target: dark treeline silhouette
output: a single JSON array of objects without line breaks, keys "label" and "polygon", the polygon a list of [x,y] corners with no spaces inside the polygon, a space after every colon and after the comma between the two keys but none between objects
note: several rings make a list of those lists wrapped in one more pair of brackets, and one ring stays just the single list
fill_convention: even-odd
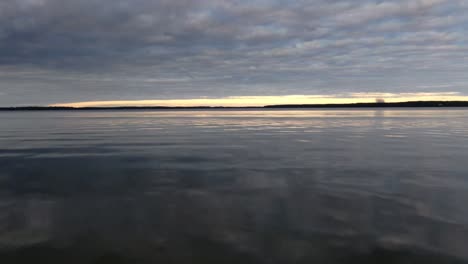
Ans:
[{"label": "dark treeline silhouette", "polygon": [[468,101],[411,101],[407,102],[401,102],[387,103],[383,102],[367,103],[362,103],[340,104],[313,104],[291,105],[273,105],[265,106],[265,108],[362,108],[385,107],[468,107]]},{"label": "dark treeline silhouette", "polygon": [[387,103],[383,102],[369,103],[334,104],[298,104],[276,105],[271,105],[255,107],[242,107],[204,106],[182,107],[154,106],[133,106],[111,107],[76,107],[54,106],[32,106],[10,107],[0,107],[0,111],[43,111],[66,110],[150,110],[193,109],[271,109],[294,108],[382,108],[405,107],[468,107],[468,101],[411,101],[407,102],[403,102]]}]

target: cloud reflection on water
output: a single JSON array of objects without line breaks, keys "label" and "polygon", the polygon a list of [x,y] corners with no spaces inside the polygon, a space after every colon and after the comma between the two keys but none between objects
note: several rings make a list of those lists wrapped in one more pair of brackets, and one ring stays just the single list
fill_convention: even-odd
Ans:
[{"label": "cloud reflection on water", "polygon": [[465,162],[468,158],[468,138],[459,136],[463,132],[468,132],[468,114],[462,110],[314,110],[310,111],[206,111],[142,112],[138,111],[82,112],[32,112],[0,114],[0,186],[0,247],[5,250],[43,246],[51,249],[87,252],[92,256],[107,252],[118,252],[131,259],[137,257],[147,260],[186,262],[190,260],[223,260],[223,256],[247,262],[270,263],[324,261],[343,263],[340,259],[371,252],[373,248],[398,249],[411,249],[412,254],[419,254],[416,248],[467,259],[468,211],[465,206],[468,201]]}]

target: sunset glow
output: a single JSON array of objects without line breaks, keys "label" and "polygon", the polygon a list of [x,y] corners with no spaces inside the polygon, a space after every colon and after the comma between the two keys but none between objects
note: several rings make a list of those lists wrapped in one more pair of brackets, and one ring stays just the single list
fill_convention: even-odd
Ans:
[{"label": "sunset glow", "polygon": [[257,106],[291,104],[335,104],[358,103],[363,103],[376,102],[377,99],[387,102],[424,101],[461,101],[468,100],[468,96],[462,96],[455,92],[446,92],[442,93],[402,93],[398,94],[388,93],[356,93],[341,95],[298,95],[276,96],[246,96],[215,98],[208,98],[153,100],[125,100],[103,101],[90,101],[82,102],[60,103],[49,105],[52,106],[85,107],[108,107],[131,106],[167,106],[171,107],[216,106],[234,107]]}]

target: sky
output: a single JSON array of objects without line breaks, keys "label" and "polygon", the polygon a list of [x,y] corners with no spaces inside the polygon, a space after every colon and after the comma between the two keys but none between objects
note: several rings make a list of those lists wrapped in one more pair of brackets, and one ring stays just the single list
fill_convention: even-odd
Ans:
[{"label": "sky", "polygon": [[0,0],[0,106],[49,105],[90,106],[145,105],[219,105],[234,106],[291,103],[323,103],[372,102],[379,98],[388,101],[426,100],[468,100],[468,0],[311,0],[307,1],[279,0]]}]

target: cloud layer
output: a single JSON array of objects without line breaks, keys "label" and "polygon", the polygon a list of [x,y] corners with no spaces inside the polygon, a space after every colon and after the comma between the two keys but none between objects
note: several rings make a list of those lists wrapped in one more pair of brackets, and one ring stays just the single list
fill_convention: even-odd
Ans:
[{"label": "cloud layer", "polygon": [[163,99],[183,99],[209,97],[250,96],[278,96],[296,94],[323,96],[350,93],[438,93],[455,92],[468,96],[468,63],[465,58],[468,54],[468,2],[461,0],[410,0],[380,1],[358,0],[311,0],[307,1],[263,0],[251,1],[191,0],[4,0],[0,2],[0,105],[48,104],[85,101]]}]

